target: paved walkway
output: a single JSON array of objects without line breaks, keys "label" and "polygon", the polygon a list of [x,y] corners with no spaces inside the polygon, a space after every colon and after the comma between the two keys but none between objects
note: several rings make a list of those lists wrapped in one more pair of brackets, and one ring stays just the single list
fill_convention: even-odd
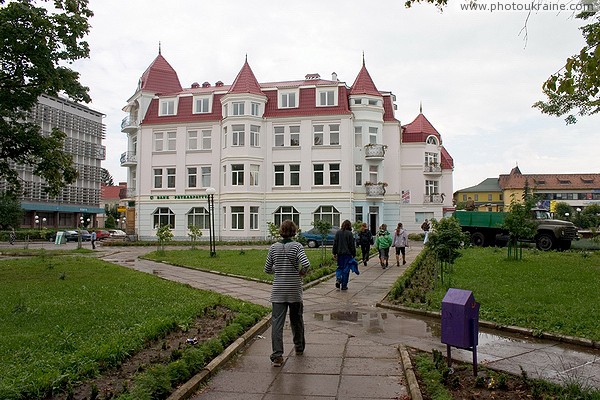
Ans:
[{"label": "paved walkway", "polygon": [[[294,355],[289,325],[285,327],[284,338],[286,361],[282,368],[271,368],[269,357],[271,352],[270,329],[252,339],[240,356],[236,357],[217,372],[202,390],[192,395],[193,399],[267,400],[278,399],[408,399],[408,388],[402,371],[398,346],[404,345],[428,351],[435,349],[445,352],[446,346],[441,343],[439,318],[422,316],[376,307],[405,268],[392,266],[386,270],[380,269],[377,258],[372,258],[367,267],[362,267],[360,276],[352,274],[348,292],[336,290],[332,279],[304,291],[306,337],[307,345],[303,356]],[[478,354],[479,364],[520,375],[521,366],[531,378],[540,377],[561,383],[573,381],[600,388],[600,350],[518,335],[513,335],[480,327]],[[98,251],[101,257],[108,261],[200,288],[216,291],[269,307],[270,285],[142,260],[136,257],[154,248],[105,248]],[[453,358],[470,362],[473,354],[465,350],[452,349]],[[421,248],[417,244],[408,251],[407,262],[412,262]]]}]

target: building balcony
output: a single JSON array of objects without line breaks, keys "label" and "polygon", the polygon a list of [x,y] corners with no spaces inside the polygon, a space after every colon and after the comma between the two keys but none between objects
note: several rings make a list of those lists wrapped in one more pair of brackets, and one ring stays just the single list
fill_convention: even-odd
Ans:
[{"label": "building balcony", "polygon": [[137,155],[135,152],[130,151],[122,153],[120,160],[120,162],[122,167],[133,166],[137,165]]},{"label": "building balcony", "polygon": [[124,118],[123,119],[121,123],[121,131],[125,133],[134,132],[138,129],[137,119],[136,116],[129,115]]},{"label": "building balcony", "polygon": [[385,195],[386,191],[385,186],[386,188],[387,184],[381,182],[372,184],[368,182],[366,184],[365,182],[366,193],[366,197],[370,199],[375,199],[377,198],[382,199]]},{"label": "building balcony", "polygon": [[383,160],[385,156],[385,151],[387,147],[386,145],[380,144],[376,144],[370,143],[372,144],[367,144],[365,147],[365,158],[369,160]]},{"label": "building balcony", "polygon": [[443,204],[445,196],[445,194],[441,193],[443,194],[438,194],[424,195],[424,198],[423,203],[428,204]]},{"label": "building balcony", "polygon": [[437,163],[425,163],[423,167],[423,171],[425,174],[432,175],[441,175],[442,171],[442,170],[441,166]]}]

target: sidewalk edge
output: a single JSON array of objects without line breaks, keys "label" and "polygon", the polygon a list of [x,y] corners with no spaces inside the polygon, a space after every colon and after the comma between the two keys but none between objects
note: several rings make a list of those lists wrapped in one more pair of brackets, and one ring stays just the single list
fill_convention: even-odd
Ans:
[{"label": "sidewalk edge", "polygon": [[408,351],[405,345],[401,344],[398,346],[398,350],[400,353],[402,366],[407,383],[410,396],[412,400],[422,400],[423,398],[421,392],[414,370]]}]

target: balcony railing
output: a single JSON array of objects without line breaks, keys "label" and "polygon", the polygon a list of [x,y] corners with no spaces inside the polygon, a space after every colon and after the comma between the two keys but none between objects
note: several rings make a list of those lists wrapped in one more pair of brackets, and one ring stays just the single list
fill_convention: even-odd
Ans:
[{"label": "balcony railing", "polygon": [[425,163],[423,167],[423,169],[424,173],[435,174],[441,174],[442,170],[441,166],[439,164],[435,163]]},{"label": "balcony railing", "polygon": [[387,147],[386,145],[380,144],[367,144],[365,147],[365,158],[370,159],[383,159],[385,156],[385,151]]},{"label": "balcony railing", "polygon": [[377,184],[365,185],[366,191],[366,196],[369,198],[383,198],[386,192],[385,186],[382,182]]},{"label": "balcony railing", "polygon": [[124,118],[123,119],[121,123],[121,131],[124,132],[132,130],[136,130],[138,127],[137,120],[136,116],[129,115]]},{"label": "balcony railing", "polygon": [[423,202],[427,204],[443,204],[445,196],[445,194],[433,194],[429,195],[424,195],[424,200]]},{"label": "balcony railing", "polygon": [[136,165],[137,163],[137,155],[135,152],[129,151],[121,154],[120,160],[121,166]]}]

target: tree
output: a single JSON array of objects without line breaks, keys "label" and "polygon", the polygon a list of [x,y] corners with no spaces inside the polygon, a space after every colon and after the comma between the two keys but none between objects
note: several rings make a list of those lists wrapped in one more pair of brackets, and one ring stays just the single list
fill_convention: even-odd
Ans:
[{"label": "tree", "polygon": [[1,66],[0,75],[0,177],[6,179],[8,192],[20,194],[21,185],[17,171],[13,168],[13,164],[31,166],[34,174],[42,178],[47,184],[46,191],[52,196],[57,196],[65,185],[73,183],[78,176],[71,156],[62,150],[65,134],[57,129],[47,134],[43,133],[38,125],[26,121],[27,114],[36,104],[41,93],[56,96],[60,94],[68,96],[75,101],[89,102],[88,88],[80,84],[78,73],[66,66],[76,60],[89,57],[89,45],[81,39],[89,32],[88,18],[94,14],[87,8],[88,0],[54,0],[50,7],[45,0],[41,6],[36,6],[33,0],[18,0],[10,1],[0,0],[0,57]]},{"label": "tree", "polygon": [[325,254],[326,252],[325,239],[326,239],[330,229],[332,228],[332,224],[330,222],[322,220],[317,220],[312,222],[312,224],[320,234],[322,239],[321,243],[322,247],[321,254],[322,262],[325,262],[325,258],[326,258]]},{"label": "tree", "polygon": [[195,245],[199,238],[203,235],[202,231],[200,227],[196,225],[189,225],[188,228],[189,232],[188,235],[190,238],[192,242],[192,247],[191,245],[192,250],[195,250]]},{"label": "tree", "polygon": [[571,218],[573,214],[573,210],[571,206],[567,203],[565,202],[557,202],[554,207],[554,211],[553,212],[556,218],[562,220],[569,221]]},{"label": "tree", "polygon": [[0,226],[2,230],[7,229],[10,227],[19,227],[23,216],[23,210],[18,199],[14,195],[6,193],[0,193]]},{"label": "tree", "polygon": [[535,199],[532,195],[524,199],[524,202],[516,201],[513,195],[510,206],[509,211],[506,216],[504,223],[504,227],[509,231],[510,238],[509,249],[509,255],[512,249],[515,249],[515,258],[521,258],[517,254],[516,248],[517,244],[521,238],[530,238],[535,236],[537,227],[531,216],[531,210],[535,205]]},{"label": "tree", "polygon": [[439,221],[432,219],[432,229],[428,236],[427,247],[432,250],[438,260],[444,263],[453,263],[455,259],[461,255],[459,249],[463,247],[465,243],[469,243],[469,237],[468,233],[463,232],[459,222],[455,217],[443,218]]},{"label": "tree", "polygon": [[156,234],[159,244],[159,251],[164,251],[165,245],[165,244],[173,239],[173,234],[171,230],[171,225],[167,224],[168,225],[163,225],[158,227]]},{"label": "tree", "polygon": [[105,184],[107,186],[114,186],[114,181],[112,176],[107,169],[103,168],[101,168],[101,183]]}]

